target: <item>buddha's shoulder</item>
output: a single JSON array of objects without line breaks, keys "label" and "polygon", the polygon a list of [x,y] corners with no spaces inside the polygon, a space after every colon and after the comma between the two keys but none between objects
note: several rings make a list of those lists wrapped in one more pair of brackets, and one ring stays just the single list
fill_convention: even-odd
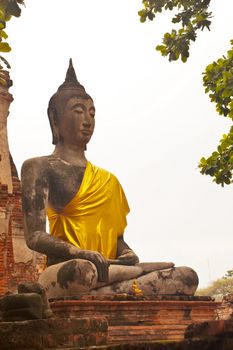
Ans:
[{"label": "buddha's shoulder", "polygon": [[102,176],[106,178],[110,178],[113,182],[119,183],[118,179],[117,179],[116,175],[115,175],[111,172],[110,171],[98,166],[96,166],[92,164],[91,164],[94,169],[95,170]]},{"label": "buddha's shoulder", "polygon": [[22,166],[22,173],[30,170],[42,172],[49,169],[47,168],[49,167],[51,162],[50,160],[50,156],[42,156],[40,157],[36,157],[25,160]]}]

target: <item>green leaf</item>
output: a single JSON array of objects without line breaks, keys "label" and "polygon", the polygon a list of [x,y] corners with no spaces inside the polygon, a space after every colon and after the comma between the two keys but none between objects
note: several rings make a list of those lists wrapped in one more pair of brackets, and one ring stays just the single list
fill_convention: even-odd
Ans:
[{"label": "green leaf", "polygon": [[140,22],[143,23],[146,21],[146,15],[142,15],[140,19]]},{"label": "green leaf", "polygon": [[215,152],[212,153],[212,157],[216,158],[217,157],[219,156],[219,153],[215,151]]},{"label": "green leaf", "polygon": [[11,48],[8,43],[4,43],[0,42],[0,52],[10,52],[11,50]]},{"label": "green leaf", "polygon": [[137,12],[139,13],[138,14],[140,17],[144,15],[145,14],[145,10],[141,10]]},{"label": "green leaf", "polygon": [[156,50],[161,52],[163,56],[164,54],[164,57],[167,53],[167,50],[166,46],[162,45],[158,45],[157,47],[156,45]]},{"label": "green leaf", "polygon": [[5,39],[9,38],[8,37],[7,33],[5,31],[1,30],[0,31],[0,37],[4,38]]},{"label": "green leaf", "polygon": [[6,25],[5,21],[1,20],[0,21],[0,30],[4,29],[6,26]]},{"label": "green leaf", "polygon": [[207,165],[207,161],[203,156],[200,160],[200,163],[202,166]]}]

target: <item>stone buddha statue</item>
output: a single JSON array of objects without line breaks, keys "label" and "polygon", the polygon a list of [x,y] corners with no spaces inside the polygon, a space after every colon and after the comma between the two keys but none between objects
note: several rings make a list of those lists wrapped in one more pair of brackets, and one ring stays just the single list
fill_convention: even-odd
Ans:
[{"label": "stone buddha statue", "polygon": [[[26,160],[23,165],[21,177],[22,181],[22,198],[25,226],[25,239],[28,247],[47,256],[47,267],[41,275],[39,281],[45,289],[49,298],[55,298],[79,295],[85,293],[94,295],[114,293],[132,293],[132,283],[136,280],[138,286],[144,295],[171,294],[178,294],[193,295],[198,285],[198,276],[190,267],[175,267],[171,262],[139,263],[138,257],[125,241],[124,234],[127,223],[126,218],[129,208],[125,194],[117,178],[109,172],[94,165],[86,159],[85,152],[87,144],[90,140],[94,130],[95,122],[95,109],[93,100],[78,81],[71,60],[70,61],[65,80],[58,90],[50,99],[48,109],[48,115],[51,127],[55,149],[51,155]],[[50,234],[46,233],[46,219],[48,215]]]}]

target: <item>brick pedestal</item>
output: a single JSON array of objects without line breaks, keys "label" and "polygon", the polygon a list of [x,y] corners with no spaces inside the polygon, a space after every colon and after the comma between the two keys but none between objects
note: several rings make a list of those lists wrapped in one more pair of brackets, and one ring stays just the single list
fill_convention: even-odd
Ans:
[{"label": "brick pedestal", "polygon": [[192,323],[215,319],[215,311],[218,303],[211,301],[202,301],[198,300],[165,300],[125,301],[103,300],[72,300],[56,301],[51,303],[51,307],[56,317],[65,317],[102,316],[106,317],[109,323],[108,334],[108,343],[110,344],[123,342],[140,341],[169,340],[180,340],[184,338],[184,332],[187,326]]},{"label": "brick pedestal", "polygon": [[187,327],[186,331],[185,332],[185,338],[190,339],[195,339],[195,338],[199,339],[211,337],[216,336],[226,337],[228,336],[232,338],[233,338],[233,319],[230,319],[226,320],[217,320],[207,321],[199,323],[195,323]]},{"label": "brick pedestal", "polygon": [[72,318],[46,319],[25,321],[5,322],[0,322],[0,350],[39,350],[56,349],[58,350],[88,348],[91,346],[106,345],[107,337],[107,329],[108,325],[106,320],[102,317],[97,318],[91,317],[93,318]]}]

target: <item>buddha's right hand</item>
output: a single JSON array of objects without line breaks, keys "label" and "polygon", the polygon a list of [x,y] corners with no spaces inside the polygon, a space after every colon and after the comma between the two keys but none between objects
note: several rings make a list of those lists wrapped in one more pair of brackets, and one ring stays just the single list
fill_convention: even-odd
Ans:
[{"label": "buddha's right hand", "polygon": [[109,269],[109,265],[108,261],[104,258],[102,254],[98,252],[87,250],[80,250],[78,256],[78,258],[91,261],[96,267],[98,274],[98,281],[101,282],[108,282],[109,278],[109,272],[108,274]]}]

